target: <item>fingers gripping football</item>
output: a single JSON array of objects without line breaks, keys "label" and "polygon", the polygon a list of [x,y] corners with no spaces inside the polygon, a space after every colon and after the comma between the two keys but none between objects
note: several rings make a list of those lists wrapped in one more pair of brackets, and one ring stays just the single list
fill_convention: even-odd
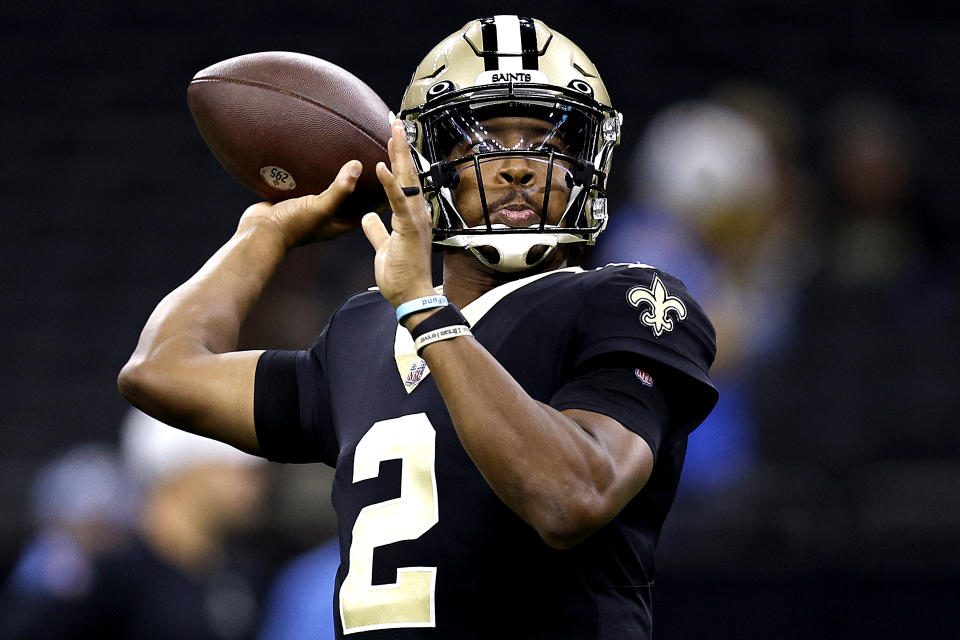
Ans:
[{"label": "fingers gripping football", "polygon": [[[377,164],[376,173],[386,193],[393,212],[391,220],[392,232],[388,233],[380,218],[374,214],[367,214],[363,219],[364,232],[376,251],[375,272],[377,283],[384,297],[396,306],[411,299],[433,294],[430,267],[430,256],[432,236],[432,221],[423,195],[419,189],[420,185],[402,123],[397,119],[393,124],[388,144],[389,168],[383,163]],[[404,193],[404,187],[411,195]]]},{"label": "fingers gripping football", "polygon": [[334,216],[338,206],[353,192],[363,167],[359,161],[352,160],[342,166],[335,179],[326,190],[321,193],[287,200],[274,204],[263,202],[253,205],[246,210],[240,221],[240,228],[253,224],[272,224],[280,234],[288,250],[307,243],[329,240],[358,227],[360,222],[355,219]]}]

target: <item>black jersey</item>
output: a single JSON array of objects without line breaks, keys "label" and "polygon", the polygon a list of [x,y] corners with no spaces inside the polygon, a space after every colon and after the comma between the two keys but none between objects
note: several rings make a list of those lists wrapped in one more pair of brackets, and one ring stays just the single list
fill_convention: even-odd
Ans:
[{"label": "black jersey", "polygon": [[332,498],[339,520],[342,561],[334,601],[338,638],[346,633],[359,638],[644,638],[650,635],[654,548],[679,480],[688,433],[705,417],[717,399],[707,373],[716,351],[713,327],[679,281],[646,265],[610,265],[590,272],[570,267],[499,286],[462,309],[476,338],[533,398],[559,409],[578,408],[608,414],[645,439],[656,456],[653,472],[644,489],[608,524],[571,550],[553,550],[494,494],[463,449],[441,397],[424,362],[416,356],[409,333],[397,325],[393,307],[376,291],[352,297],[333,317],[311,350],[302,352],[267,352],[258,366],[256,400],[258,438],[265,456],[278,461],[322,461],[336,467]]}]

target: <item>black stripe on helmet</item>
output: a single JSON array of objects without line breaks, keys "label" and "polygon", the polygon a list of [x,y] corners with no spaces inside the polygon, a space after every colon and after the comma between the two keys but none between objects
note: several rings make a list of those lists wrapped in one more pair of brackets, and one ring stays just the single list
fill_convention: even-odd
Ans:
[{"label": "black stripe on helmet", "polygon": [[522,55],[522,68],[527,69],[539,69],[539,64],[536,32],[534,23],[531,18],[523,17],[519,18]]},{"label": "black stripe on helmet", "polygon": [[497,34],[495,19],[491,18],[482,20],[481,27],[482,45],[485,71],[498,70],[499,66]]}]

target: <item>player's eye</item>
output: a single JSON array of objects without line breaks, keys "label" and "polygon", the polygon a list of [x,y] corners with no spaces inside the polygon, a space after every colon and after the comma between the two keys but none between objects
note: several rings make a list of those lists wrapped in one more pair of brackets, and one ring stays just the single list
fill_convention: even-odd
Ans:
[{"label": "player's eye", "polygon": [[558,153],[563,153],[563,150],[557,146],[553,144],[544,142],[544,143],[537,144],[532,147],[533,150],[549,152]]},{"label": "player's eye", "polygon": [[476,142],[469,147],[469,153],[473,154],[486,153],[497,151],[500,146],[493,142],[484,140]]}]

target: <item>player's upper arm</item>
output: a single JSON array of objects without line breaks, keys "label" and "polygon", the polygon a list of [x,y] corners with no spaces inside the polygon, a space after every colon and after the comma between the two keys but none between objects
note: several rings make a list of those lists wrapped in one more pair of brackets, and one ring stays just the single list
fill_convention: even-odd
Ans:
[{"label": "player's upper arm", "polygon": [[630,356],[626,362],[607,358],[592,361],[554,394],[549,404],[575,423],[587,436],[589,464],[580,468],[579,490],[571,492],[569,504],[564,510],[567,516],[540,533],[551,546],[566,548],[576,544],[613,519],[643,488],[653,472],[656,453],[668,429],[667,405],[659,388],[647,385],[647,379],[638,376],[638,364],[647,365],[641,359]]},{"label": "player's upper arm", "polygon": [[201,352],[173,340],[156,350],[147,358],[135,353],[119,373],[118,386],[122,394],[131,404],[171,426],[223,441],[249,453],[260,455],[254,420],[254,391],[257,363],[262,351],[246,351],[217,354]]},{"label": "player's upper arm", "polygon": [[611,518],[643,488],[652,473],[655,461],[654,451],[645,439],[616,419],[602,413],[580,409],[567,409],[562,412],[572,419],[593,438],[597,445],[605,454],[609,462],[612,474],[608,490],[610,494],[610,508],[615,511],[610,515]]}]

